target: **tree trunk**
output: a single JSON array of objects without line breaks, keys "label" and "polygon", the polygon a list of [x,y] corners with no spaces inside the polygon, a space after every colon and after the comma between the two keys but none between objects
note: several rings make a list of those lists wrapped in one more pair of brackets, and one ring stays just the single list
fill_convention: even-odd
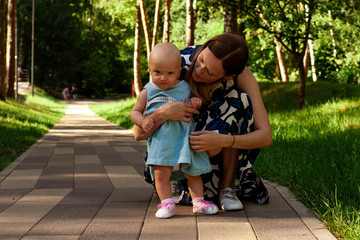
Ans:
[{"label": "tree trunk", "polygon": [[335,40],[334,35],[332,24],[332,17],[331,10],[328,10],[329,20],[330,29],[330,33],[332,40],[333,50],[333,54],[334,60],[336,64],[336,71],[339,71],[337,64],[337,53]]},{"label": "tree trunk", "polygon": [[136,24],[135,27],[135,33],[134,54],[134,86],[135,94],[138,95],[142,89],[141,70],[141,63],[140,58],[141,54],[141,20],[140,3],[139,5],[140,0],[137,0]]},{"label": "tree trunk", "polygon": [[280,73],[282,81],[283,82],[289,82],[289,77],[288,75],[286,63],[284,54],[282,50],[281,45],[274,36],[274,42],[276,46],[276,53],[279,66]]},{"label": "tree trunk", "polygon": [[[247,16],[245,15],[244,14],[244,5],[245,0],[239,0],[239,9],[237,18],[242,20],[243,14],[245,18]],[[245,39],[246,39],[245,36],[244,29],[245,31],[245,22],[242,21],[240,24],[237,24],[237,32]]]},{"label": "tree trunk", "polygon": [[301,54],[300,54],[296,56],[298,68],[299,74],[299,78],[300,80],[298,90],[298,108],[301,109],[305,106],[305,99],[306,81],[306,75],[304,66],[303,62],[304,60],[304,56]]},{"label": "tree trunk", "polygon": [[[287,82],[289,81],[289,77],[287,72],[287,68],[285,58],[281,48],[281,44],[279,42],[276,38],[277,37],[273,37],[276,48],[276,53],[280,71],[281,75],[282,82]],[[269,28],[270,29],[272,29],[270,25],[264,16],[259,8],[257,8],[257,9],[259,16],[262,20]]]},{"label": "tree trunk", "polygon": [[144,31],[145,41],[146,43],[147,55],[148,60],[150,55],[151,50],[150,39],[149,27],[148,26],[146,13],[145,8],[144,0],[140,0],[140,8],[142,24]]},{"label": "tree trunk", "polygon": [[238,2],[229,1],[231,2],[224,2],[223,5],[224,24],[224,33],[237,33],[238,28],[237,21],[237,8],[236,3]]},{"label": "tree trunk", "polygon": [[169,42],[170,40],[170,16],[171,0],[165,0],[166,5],[165,12],[164,20],[163,37],[163,42]]},{"label": "tree trunk", "polygon": [[315,59],[315,55],[313,47],[312,40],[310,39],[309,38],[308,42],[310,57],[311,70],[312,74],[312,78],[313,82],[316,82],[317,80],[316,70]]},{"label": "tree trunk", "polygon": [[[352,8],[349,5],[348,1],[344,1],[345,7],[345,11],[344,11],[346,19],[346,22],[351,25],[353,25],[354,24],[350,21],[349,16],[348,10]],[[353,38],[350,37],[349,39],[350,49],[351,55],[355,55],[355,51],[354,47]],[[354,72],[353,79],[353,83],[356,84],[358,83],[358,73]],[[349,28],[348,31],[348,36],[352,36],[353,34],[353,28]],[[355,67],[357,65],[353,58],[352,59],[352,63]],[[356,13],[356,9],[354,5],[353,11]]]},{"label": "tree trunk", "polygon": [[156,0],[156,6],[154,18],[154,27],[153,32],[152,43],[151,48],[153,48],[157,43],[157,36],[159,21],[160,12],[161,0]]},{"label": "tree trunk", "polygon": [[5,10],[6,0],[0,0],[0,100],[5,101],[6,99],[6,80],[5,82],[6,74],[6,50],[5,35],[6,17]]},{"label": "tree trunk", "polygon": [[15,96],[14,86],[15,80],[15,44],[16,38],[15,40],[16,20],[16,0],[9,0],[8,3],[8,13],[7,20],[8,18],[7,29],[7,42],[6,46],[7,50],[6,55],[7,53],[6,66],[6,79],[8,86],[7,92],[7,96],[14,98]]},{"label": "tree trunk", "polygon": [[309,46],[307,43],[304,57],[303,62],[305,73],[305,78],[307,81],[307,75],[310,65],[310,59]]},{"label": "tree trunk", "polygon": [[185,47],[191,46],[194,45],[194,34],[196,22],[196,0],[186,0],[186,9],[187,21],[186,36],[186,40]]}]

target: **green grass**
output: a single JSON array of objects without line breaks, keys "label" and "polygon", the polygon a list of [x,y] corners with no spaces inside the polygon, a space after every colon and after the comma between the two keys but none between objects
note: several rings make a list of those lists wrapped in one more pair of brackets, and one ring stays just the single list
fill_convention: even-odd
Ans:
[{"label": "green grass", "polygon": [[100,116],[107,120],[125,128],[133,130],[133,123],[130,118],[130,113],[136,101],[136,98],[127,98],[125,99],[118,101],[120,102],[110,103],[99,104],[93,105],[89,105],[90,109]]},{"label": "green grass", "polygon": [[297,102],[297,83],[270,84],[266,83],[260,85],[262,90],[264,102],[267,108],[273,131],[273,143],[271,147],[262,149],[254,167],[261,177],[277,182],[290,188],[296,196],[312,210],[339,239],[360,239],[360,85],[342,85],[324,82],[326,83],[309,83],[306,92],[306,108],[300,111],[296,110]]},{"label": "green grass", "polygon": [[0,170],[3,169],[11,163],[34,143],[45,134],[48,130],[54,126],[65,113],[66,105],[60,103],[55,99],[49,96],[43,91],[37,87],[35,97],[27,96],[25,101],[18,101],[8,98],[6,102],[0,101]]},{"label": "green grass", "polygon": [[[342,85],[325,82],[318,83],[308,83],[306,91],[306,107],[302,111],[297,110],[297,91],[298,83],[260,83],[264,102],[267,108],[273,131],[273,143],[271,147],[262,149],[254,167],[262,178],[282,184],[292,190],[296,197],[309,207],[317,216],[339,239],[360,239],[360,89],[359,85]],[[127,99],[115,104],[107,104],[92,106],[91,109],[110,121],[129,129],[133,126],[130,120],[130,111],[136,99]]]}]

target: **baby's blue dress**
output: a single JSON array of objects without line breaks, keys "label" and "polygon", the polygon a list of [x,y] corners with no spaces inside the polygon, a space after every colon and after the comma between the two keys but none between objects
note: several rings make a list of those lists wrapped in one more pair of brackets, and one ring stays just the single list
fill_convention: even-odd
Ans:
[{"label": "baby's blue dress", "polygon": [[[212,169],[206,152],[196,153],[190,148],[189,141],[189,135],[195,129],[193,118],[190,123],[182,121],[177,121],[169,120],[163,123],[153,134],[147,141],[148,151],[148,156],[147,163],[150,167],[150,171],[153,179],[154,179],[153,169],[152,165],[176,166],[181,163],[181,171],[190,175],[195,176],[210,172]],[[151,82],[145,85],[147,92],[147,104],[145,110],[145,115],[148,115],[164,104],[171,102],[179,102],[185,97],[187,102],[189,101],[190,91],[189,83],[182,81],[180,83],[165,90],[161,89]],[[171,180],[178,180],[184,177],[177,174],[173,174]]]}]

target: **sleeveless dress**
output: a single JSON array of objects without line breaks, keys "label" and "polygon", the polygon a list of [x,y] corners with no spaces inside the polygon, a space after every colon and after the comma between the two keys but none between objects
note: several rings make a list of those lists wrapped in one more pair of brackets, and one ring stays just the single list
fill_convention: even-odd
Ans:
[{"label": "sleeveless dress", "polygon": [[[180,164],[180,171],[188,174],[192,176],[196,176],[210,172],[212,169],[207,155],[205,152],[197,153],[190,148],[189,141],[189,136],[190,132],[194,131],[195,127],[193,118],[190,123],[182,121],[177,121],[169,120],[163,123],[153,134],[147,141],[148,151],[148,155],[147,164],[150,168],[152,179],[154,179],[153,169],[152,165],[176,166]],[[147,90],[147,101],[145,111],[145,115],[149,115],[161,106],[167,103],[180,101],[185,97],[187,102],[189,100],[190,92],[190,88],[188,83],[182,80],[181,82],[165,90],[161,89],[151,82],[150,82],[143,87]],[[171,180],[175,180],[184,179],[183,175],[176,171],[173,172]]]}]

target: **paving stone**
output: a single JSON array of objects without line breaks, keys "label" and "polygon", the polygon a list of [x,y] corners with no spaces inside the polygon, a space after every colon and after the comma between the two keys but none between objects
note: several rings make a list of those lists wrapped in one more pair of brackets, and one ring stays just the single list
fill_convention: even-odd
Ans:
[{"label": "paving stone", "polygon": [[20,239],[22,240],[50,240],[48,239],[55,240],[78,240],[80,237],[80,235],[35,235],[31,236],[27,235]]},{"label": "paving stone", "polygon": [[152,186],[144,181],[143,176],[140,175],[133,167],[129,166],[105,166],[105,169],[111,180],[115,188],[152,188]]},{"label": "paving stone", "polygon": [[0,183],[0,188],[34,188],[35,185],[39,178],[42,171],[42,169],[31,169],[29,170],[16,170],[12,171],[10,175]]},{"label": "paving stone", "polygon": [[119,153],[121,156],[127,160],[129,164],[136,164],[141,163],[139,164],[144,164],[145,153],[135,152],[130,152],[128,153]]},{"label": "paving stone", "polygon": [[100,239],[113,240],[123,239],[130,240],[132,239],[137,240],[142,227],[144,218],[147,210],[148,202],[107,202],[104,206],[95,217],[89,225],[84,233],[80,239],[92,239],[96,240]]},{"label": "paving stone", "polygon": [[100,161],[97,155],[83,155],[79,156],[75,156],[75,164],[100,164]]},{"label": "paving stone", "polygon": [[56,148],[53,153],[55,155],[73,155],[74,153],[74,148],[70,147],[58,147],[60,148]]},{"label": "paving stone", "polygon": [[44,168],[47,163],[49,159],[49,157],[45,156],[37,157],[31,156],[33,157],[26,157],[22,162],[18,164],[16,168],[17,170],[30,169],[40,169]]},{"label": "paving stone", "polygon": [[[26,195],[14,204],[2,212],[0,214],[0,239],[15,238],[19,236],[18,240],[25,234],[57,204],[68,192],[68,190],[59,189],[61,190],[51,190],[47,192],[45,190],[39,195],[37,190],[33,190],[33,191],[29,193],[29,196]],[[47,195],[52,196],[50,199],[47,199]]]},{"label": "paving stone", "polygon": [[215,215],[204,215],[198,214],[197,221],[198,219],[198,224],[199,240],[215,239],[213,240],[222,239],[234,239],[255,240],[257,239],[255,235],[251,225],[248,221],[245,211],[225,211],[221,210]]},{"label": "paving stone", "polygon": [[124,157],[117,153],[99,153],[97,154],[99,158],[103,165],[127,165],[129,164],[125,158],[124,160]]},{"label": "paving stone", "polygon": [[36,188],[73,188],[74,186],[74,168],[75,167],[72,166],[68,167],[49,167],[45,168],[40,177],[35,187]]},{"label": "paving stone", "polygon": [[154,193],[154,188],[152,187],[147,187],[145,188],[137,188],[136,191],[131,191],[130,192],[128,188],[117,188],[113,191],[111,196],[109,197],[108,201],[115,202],[115,201],[124,202],[148,202],[151,200],[152,196]]},{"label": "paving stone", "polygon": [[115,146],[114,148],[117,152],[124,153],[128,153],[133,152],[137,153],[138,151],[132,147],[130,146]]},{"label": "paving stone", "polygon": [[192,207],[188,206],[176,206],[176,214],[174,217],[167,219],[156,219],[155,215],[157,208],[157,204],[161,201],[154,195],[150,204],[139,240],[144,240],[167,239],[190,239],[196,240],[198,239],[196,215],[192,211]]},{"label": "paving stone", "polygon": [[103,189],[75,189],[70,193],[56,206],[37,224],[32,228],[29,234],[32,235],[63,235],[67,234],[72,235],[81,235],[97,213],[101,208],[108,197],[111,193],[111,190]]},{"label": "paving stone", "polygon": [[1,212],[13,204],[19,199],[32,190],[30,189],[0,189],[0,212]]}]

